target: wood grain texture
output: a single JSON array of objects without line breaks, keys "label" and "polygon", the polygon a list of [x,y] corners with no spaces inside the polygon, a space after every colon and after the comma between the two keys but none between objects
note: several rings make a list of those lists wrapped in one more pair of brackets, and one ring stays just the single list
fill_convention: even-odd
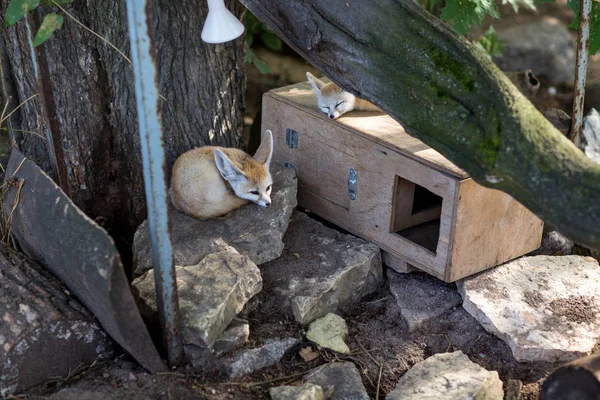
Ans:
[{"label": "wood grain texture", "polygon": [[502,192],[483,187],[470,179],[461,182],[458,193],[452,257],[446,280],[453,281],[480,271],[503,263],[537,249],[541,243],[544,222],[510,196]]},{"label": "wood grain texture", "polygon": [[[415,143],[405,132],[394,136],[386,134],[385,129],[398,130],[394,124],[377,124],[383,116],[372,113],[348,113],[355,127],[365,127],[360,131],[343,123],[345,116],[333,122],[317,110],[310,89],[300,90],[298,84],[286,89],[283,93],[303,93],[292,97],[281,96],[282,90],[271,91],[263,96],[262,130],[271,129],[274,137],[274,161],[295,168],[298,179],[298,201],[299,205],[366,240],[376,243],[386,254],[391,263],[399,270],[408,270],[408,264],[449,282],[468,276],[527,253],[540,246],[542,228],[542,221],[510,196],[500,191],[483,187],[471,179],[448,173],[455,170],[447,159],[440,163],[433,163],[431,156],[436,153],[421,143],[414,153]],[[352,200],[348,193],[348,178],[351,167],[357,172],[356,199]],[[297,148],[290,148],[286,143],[286,131],[289,127],[298,132]],[[415,206],[417,185],[421,187],[419,196],[434,196]],[[395,136],[400,140],[386,140]]]}]

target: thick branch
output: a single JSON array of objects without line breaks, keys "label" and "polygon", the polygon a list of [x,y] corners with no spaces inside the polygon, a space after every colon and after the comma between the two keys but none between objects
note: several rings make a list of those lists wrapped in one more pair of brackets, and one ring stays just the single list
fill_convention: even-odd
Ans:
[{"label": "thick branch", "polygon": [[479,183],[508,193],[570,238],[589,247],[600,248],[600,167],[589,160],[551,125],[484,54],[435,17],[426,13],[412,0],[377,0],[363,1],[341,0],[277,0],[241,0],[243,4],[300,54],[342,87],[375,103],[396,119],[410,133],[435,149],[469,173]]}]

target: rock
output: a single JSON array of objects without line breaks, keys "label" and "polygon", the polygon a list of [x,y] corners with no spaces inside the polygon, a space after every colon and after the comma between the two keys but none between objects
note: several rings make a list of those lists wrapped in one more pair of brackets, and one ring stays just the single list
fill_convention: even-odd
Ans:
[{"label": "rock", "polygon": [[[171,242],[172,241],[175,264],[182,266],[195,265],[208,254],[223,250],[223,243],[233,247],[242,255],[246,255],[257,265],[279,258],[283,249],[282,239],[287,229],[290,217],[297,204],[296,195],[296,187],[297,181],[294,170],[273,163],[270,170],[274,179],[271,208],[262,208],[254,204],[248,204],[222,218],[206,220],[196,219],[179,212],[170,205]],[[134,275],[138,276],[152,268],[152,253],[147,219],[140,226],[135,234],[133,247],[134,267]]]},{"label": "rock", "polygon": [[382,280],[382,268],[380,251],[378,247],[363,240],[331,229],[302,213],[296,211],[292,216],[289,229],[284,238],[285,250],[281,258],[261,266],[265,289],[271,296],[265,301],[285,314],[292,314],[298,323],[305,325],[331,312],[342,311],[349,308],[366,295],[374,291]]},{"label": "rock", "polygon": [[463,308],[480,322],[485,329],[494,334],[507,343],[511,349],[515,359],[520,362],[565,362],[584,356],[592,350],[600,333],[600,268],[597,261],[590,257],[572,256],[535,256],[521,258],[475,276],[467,278],[457,284],[463,299]]},{"label": "rock", "polygon": [[215,343],[212,350],[218,355],[230,352],[247,342],[250,333],[248,321],[240,319],[234,319],[233,321]]},{"label": "rock", "polygon": [[437,400],[470,399],[503,400],[502,382],[496,371],[489,371],[470,361],[468,357],[460,351],[450,353],[443,353],[434,355],[412,367],[398,382],[395,389],[386,396],[386,400]]},{"label": "rock", "polygon": [[593,161],[600,164],[600,114],[594,109],[591,110],[584,118],[584,123],[582,131],[582,147],[586,155]]},{"label": "rock", "polygon": [[506,387],[504,400],[520,400],[521,398],[521,389],[522,391],[523,384],[520,380],[516,380],[510,379],[506,382],[505,389]]},{"label": "rock", "polygon": [[370,399],[363,384],[358,370],[354,364],[350,362],[338,362],[328,364],[305,376],[304,378],[306,382],[318,385],[324,389],[333,387],[333,395],[328,399],[333,400],[368,400]]},{"label": "rock", "polygon": [[574,242],[564,236],[560,233],[556,231],[552,230],[553,231],[548,231],[543,234],[540,248],[539,248],[530,254],[535,255],[551,255],[555,256],[562,255],[568,255],[572,254],[573,249],[575,245]]},{"label": "rock", "polygon": [[250,349],[242,350],[228,357],[221,362],[221,369],[228,379],[234,379],[246,375],[263,368],[274,365],[281,359],[286,352],[301,340],[293,338],[287,338],[282,340],[276,339],[267,339],[262,347]]},{"label": "rock", "polygon": [[[51,400],[107,400],[107,393],[100,391],[95,391],[77,388],[65,388],[53,394],[48,398]],[[112,387],[110,389],[114,390]]]},{"label": "rock", "polygon": [[[240,255],[234,248],[223,246],[227,249],[205,256],[197,265],[176,267],[177,283],[182,326],[182,334],[184,343],[202,347],[212,347],[215,342],[221,335],[232,320],[242,309],[248,300],[262,289],[262,281],[259,269],[247,256]],[[154,273],[150,271],[133,281],[132,286],[137,294],[142,312],[150,319],[157,313]]]},{"label": "rock", "polygon": [[323,317],[318,319],[311,323],[306,335],[307,339],[315,343],[324,348],[326,348],[345,354],[349,354],[350,350],[344,341],[344,340],[348,333],[348,328],[344,319],[332,313],[330,313]]},{"label": "rock", "polygon": [[324,400],[325,398],[323,390],[320,386],[309,383],[306,383],[300,386],[285,386],[273,387],[269,391],[272,400]]},{"label": "rock", "polygon": [[392,293],[400,310],[400,314],[411,332],[420,328],[422,324],[437,318],[458,305],[462,302],[461,295],[457,292],[455,284],[447,284],[429,275],[419,272],[415,272],[407,274],[400,274],[388,269],[387,273],[390,287]]},{"label": "rock", "polygon": [[567,28],[561,24],[544,21],[536,21],[530,23],[514,25],[505,29],[498,29],[499,39],[505,44],[505,48],[501,56],[493,58],[495,62],[503,71],[518,71],[530,69],[536,76],[544,76],[554,83],[558,84],[567,82],[571,84],[574,80],[576,50],[575,43]]}]

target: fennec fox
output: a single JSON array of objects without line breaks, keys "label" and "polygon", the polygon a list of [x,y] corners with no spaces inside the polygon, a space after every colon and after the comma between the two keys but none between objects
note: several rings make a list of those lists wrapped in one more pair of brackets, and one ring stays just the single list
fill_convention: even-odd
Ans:
[{"label": "fennec fox", "polygon": [[381,111],[378,107],[363,99],[358,98],[354,95],[343,90],[333,82],[325,83],[307,71],[306,76],[316,94],[318,105],[321,111],[328,115],[332,119],[337,119],[342,115],[352,110],[375,111]]},{"label": "fennec fox", "polygon": [[228,214],[251,201],[262,207],[269,207],[271,203],[272,178],[269,170],[273,148],[273,140],[271,131],[267,130],[263,135],[260,146],[253,157],[238,149],[208,146],[197,148],[186,152],[177,159],[173,167],[170,191],[171,202],[177,210],[200,219],[216,218]]}]

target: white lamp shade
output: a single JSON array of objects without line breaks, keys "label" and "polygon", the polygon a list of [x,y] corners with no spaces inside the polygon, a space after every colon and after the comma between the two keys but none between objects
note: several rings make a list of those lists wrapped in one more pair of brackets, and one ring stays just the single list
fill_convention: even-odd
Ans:
[{"label": "white lamp shade", "polygon": [[213,44],[226,42],[238,38],[244,31],[245,27],[225,6],[223,0],[208,0],[209,12],[202,30],[201,37],[204,42]]}]

